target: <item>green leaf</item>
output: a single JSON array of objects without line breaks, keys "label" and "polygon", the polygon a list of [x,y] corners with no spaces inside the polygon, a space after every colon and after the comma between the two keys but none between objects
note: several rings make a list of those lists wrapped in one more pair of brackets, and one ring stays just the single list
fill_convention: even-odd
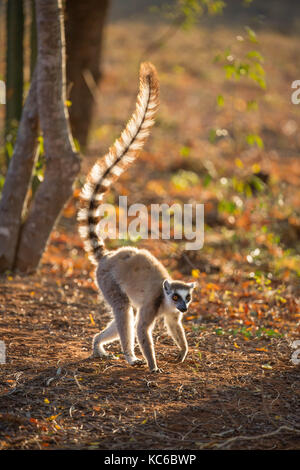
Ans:
[{"label": "green leaf", "polygon": [[6,178],[2,175],[0,175],[0,194],[2,190],[4,185],[5,179]]},{"label": "green leaf", "polygon": [[258,51],[254,50],[253,50],[249,52],[248,52],[246,56],[247,58],[257,60],[257,61],[262,63],[264,62],[264,58],[263,57]]},{"label": "green leaf", "polygon": [[203,183],[204,187],[207,187],[210,183],[212,181],[212,177],[208,174],[206,174],[204,178]]},{"label": "green leaf", "polygon": [[248,144],[248,145],[252,146],[256,145],[260,148],[263,149],[264,147],[263,141],[261,137],[259,135],[255,134],[250,134],[246,136],[246,140]]},{"label": "green leaf", "polygon": [[225,66],[224,64],[225,75],[226,79],[236,78],[236,69],[234,65],[230,64],[226,64]]},{"label": "green leaf", "polygon": [[39,155],[44,155],[44,141],[43,136],[39,136],[37,140],[38,140],[39,144]]},{"label": "green leaf", "polygon": [[257,37],[255,32],[250,27],[246,26],[245,28],[247,32],[248,36],[248,38],[251,42],[256,43],[258,43]]},{"label": "green leaf", "polygon": [[12,141],[7,141],[5,145],[6,151],[9,158],[11,158],[13,154],[13,146],[11,142]]},{"label": "green leaf", "polygon": [[220,327],[219,329],[218,327],[215,331],[216,334],[219,335],[224,335],[225,333],[225,331]]},{"label": "green leaf", "polygon": [[197,174],[195,172],[189,171],[181,170],[171,177],[172,182],[177,189],[185,190],[187,188],[195,185],[199,182],[199,178]]},{"label": "green leaf", "polygon": [[223,107],[225,103],[225,101],[223,95],[218,95],[217,98],[217,104],[219,107]]},{"label": "green leaf", "polygon": [[254,65],[256,73],[260,76],[263,77],[265,76],[265,71],[261,64],[259,63],[255,63]]},{"label": "green leaf", "polygon": [[226,7],[226,3],[224,1],[218,0],[208,0],[207,4],[208,12],[211,16],[221,14],[223,13],[223,9]]},{"label": "green leaf", "polygon": [[232,201],[223,200],[219,202],[218,207],[218,211],[222,213],[223,212],[227,213],[232,214],[235,212],[236,208],[236,204]]},{"label": "green leaf", "polygon": [[77,140],[74,136],[73,140],[75,148],[78,153],[80,152],[80,145],[78,139]]},{"label": "green leaf", "polygon": [[258,104],[256,100],[250,100],[248,101],[247,102],[247,111],[252,111],[252,110],[256,111],[258,108]]},{"label": "green leaf", "polygon": [[209,134],[209,141],[213,144],[215,143],[216,139],[216,130],[214,129],[210,129]]},{"label": "green leaf", "polygon": [[221,61],[222,57],[222,55],[221,54],[217,54],[214,58],[213,61],[214,63],[219,62]]},{"label": "green leaf", "polygon": [[186,146],[182,146],[180,150],[180,155],[184,157],[188,157],[190,154],[190,147]]},{"label": "green leaf", "polygon": [[253,186],[258,192],[262,192],[265,188],[265,184],[264,183],[260,178],[255,175],[253,175],[251,179],[251,183]]},{"label": "green leaf", "polygon": [[242,76],[248,76],[249,70],[250,69],[249,65],[245,63],[241,63],[236,69],[236,74],[238,78]]}]

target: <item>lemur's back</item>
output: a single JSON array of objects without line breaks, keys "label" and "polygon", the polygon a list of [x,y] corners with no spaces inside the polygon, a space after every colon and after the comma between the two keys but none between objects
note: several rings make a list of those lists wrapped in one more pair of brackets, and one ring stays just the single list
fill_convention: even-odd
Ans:
[{"label": "lemur's back", "polygon": [[143,304],[145,300],[145,289],[147,288],[147,294],[151,291],[151,298],[156,299],[162,292],[162,284],[164,279],[169,278],[168,272],[160,262],[149,252],[143,249],[138,249],[131,247],[125,247],[108,253],[102,257],[99,263],[97,271],[97,279],[102,277],[107,274],[113,277],[135,306],[139,306]]}]

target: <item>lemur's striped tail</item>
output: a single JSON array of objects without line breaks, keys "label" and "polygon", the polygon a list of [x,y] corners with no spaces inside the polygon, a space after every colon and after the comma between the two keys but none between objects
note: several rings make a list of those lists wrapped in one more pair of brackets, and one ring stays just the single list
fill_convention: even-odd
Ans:
[{"label": "lemur's striped tail", "polygon": [[146,140],[154,123],[153,119],[159,104],[159,85],[155,67],[150,63],[142,63],[140,67],[140,84],[135,111],[127,124],[120,137],[114,143],[105,156],[96,162],[89,173],[85,184],[81,192],[80,197],[81,207],[78,214],[79,226],[79,232],[84,242],[84,248],[88,252],[90,260],[96,265],[105,252],[104,242],[95,230],[101,218],[97,216],[97,210],[102,202],[104,194],[112,184],[125,170],[135,159]]}]

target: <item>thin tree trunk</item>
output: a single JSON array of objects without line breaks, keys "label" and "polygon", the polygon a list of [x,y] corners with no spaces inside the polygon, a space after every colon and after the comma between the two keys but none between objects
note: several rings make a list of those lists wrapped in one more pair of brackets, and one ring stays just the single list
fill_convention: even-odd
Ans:
[{"label": "thin tree trunk", "polygon": [[92,80],[94,86],[98,85],[101,75],[100,65],[101,63],[101,54],[103,38],[103,30],[107,16],[109,4],[109,0],[66,0],[66,33],[67,61],[67,78],[70,89],[69,99],[72,104],[70,108],[70,119],[73,135],[78,141],[83,150],[87,145],[88,133],[91,124],[95,102],[90,85],[86,84],[88,80]]},{"label": "thin tree trunk", "polygon": [[62,208],[72,194],[73,183],[80,169],[80,163],[79,156],[75,151],[69,128],[67,109],[65,103],[65,43],[61,0],[36,0],[36,9],[38,40],[38,60],[37,65],[38,73],[37,92],[40,123],[43,134],[46,159],[46,168],[44,178],[35,195],[30,212],[21,232],[20,241],[16,261],[16,268],[22,271],[34,271],[38,266],[52,229]]},{"label": "thin tree trunk", "polygon": [[[6,8],[7,54],[6,55],[6,105],[5,128],[5,133],[6,141],[14,142],[12,141],[21,117],[23,102],[23,43],[24,21],[23,0],[8,0]],[[7,166],[9,162],[9,155],[6,150]]]},{"label": "thin tree trunk", "polygon": [[34,71],[36,66],[37,54],[37,40],[36,19],[35,2],[34,0],[30,0],[31,19],[30,32],[30,76],[32,77]]},{"label": "thin tree trunk", "polygon": [[37,99],[37,78],[35,73],[33,78],[28,96],[25,103],[19,127],[13,155],[7,173],[0,203],[0,272],[7,270],[11,270],[13,267],[20,228],[22,220],[22,212],[25,204],[26,194],[30,185],[33,167],[37,154],[38,140],[37,142],[38,126]]}]

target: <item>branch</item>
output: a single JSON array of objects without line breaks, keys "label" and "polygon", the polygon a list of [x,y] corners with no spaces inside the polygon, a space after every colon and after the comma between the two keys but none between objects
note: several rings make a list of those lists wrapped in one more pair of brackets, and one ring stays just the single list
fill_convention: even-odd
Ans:
[{"label": "branch", "polygon": [[237,440],[255,440],[273,436],[280,433],[280,432],[285,430],[290,432],[299,433],[300,433],[300,429],[298,429],[284,425],[283,425],[271,432],[258,435],[250,436],[245,436],[243,435],[232,437],[216,445],[215,447],[219,449],[223,447],[228,447],[228,445]]}]

